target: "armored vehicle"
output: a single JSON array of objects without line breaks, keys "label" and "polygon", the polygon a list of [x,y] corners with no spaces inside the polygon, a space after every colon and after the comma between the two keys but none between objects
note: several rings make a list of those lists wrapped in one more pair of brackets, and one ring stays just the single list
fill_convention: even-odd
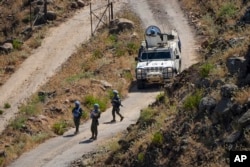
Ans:
[{"label": "armored vehicle", "polygon": [[144,88],[146,84],[151,84],[155,83],[164,84],[177,75],[181,70],[181,43],[177,33],[174,29],[169,33],[162,33],[160,29],[156,26],[149,26],[145,32],[145,40],[141,42],[141,47],[138,53],[138,57],[135,58],[137,62],[136,71],[135,70],[138,90]]}]

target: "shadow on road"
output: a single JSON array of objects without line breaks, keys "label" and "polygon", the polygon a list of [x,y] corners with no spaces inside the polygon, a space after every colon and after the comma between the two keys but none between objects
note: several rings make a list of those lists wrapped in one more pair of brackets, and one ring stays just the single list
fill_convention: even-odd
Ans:
[{"label": "shadow on road", "polygon": [[87,140],[81,141],[80,140],[79,144],[87,144],[93,142],[95,140],[88,139]]},{"label": "shadow on road", "polygon": [[115,124],[117,122],[108,121],[110,122],[103,122],[103,124]]},{"label": "shadow on road", "polygon": [[130,84],[129,89],[130,94],[132,92],[138,92],[142,93],[157,92],[163,90],[164,86],[163,88],[163,85],[158,84],[154,84],[146,85],[145,86],[143,89],[139,89],[138,90],[136,81],[132,81]]},{"label": "shadow on road", "polygon": [[72,137],[76,135],[74,134],[71,134],[63,136],[64,137]]}]

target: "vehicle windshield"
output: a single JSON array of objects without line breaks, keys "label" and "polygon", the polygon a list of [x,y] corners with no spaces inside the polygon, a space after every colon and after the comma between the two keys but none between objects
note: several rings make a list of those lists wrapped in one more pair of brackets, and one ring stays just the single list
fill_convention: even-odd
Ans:
[{"label": "vehicle windshield", "polygon": [[140,57],[141,61],[154,60],[170,59],[171,59],[171,55],[170,52],[151,52],[147,53],[142,53],[141,58]]}]

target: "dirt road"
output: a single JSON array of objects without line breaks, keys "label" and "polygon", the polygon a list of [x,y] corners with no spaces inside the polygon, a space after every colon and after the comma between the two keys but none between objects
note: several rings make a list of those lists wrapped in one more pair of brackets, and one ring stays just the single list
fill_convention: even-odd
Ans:
[{"label": "dirt road", "polygon": [[[85,7],[85,8],[77,12],[73,18],[62,24],[58,27],[51,28],[46,37],[39,48],[33,51],[32,56],[29,57],[4,85],[0,87],[0,109],[6,103],[10,104],[12,108],[6,109],[1,109],[5,111],[0,117],[0,134],[4,130],[7,125],[9,121],[18,111],[18,107],[28,99],[32,94],[36,92],[41,85],[45,84],[48,80],[60,67],[74,52],[79,45],[90,38],[91,34],[90,21],[89,11],[89,7]],[[97,0],[92,0],[93,4],[93,9],[95,9],[99,6],[104,4]],[[123,3],[115,3],[116,7],[115,9],[118,11]]]},{"label": "dirt road", "polygon": [[[98,140],[91,142],[87,139],[90,137],[90,121],[80,127],[80,134],[76,136],[72,136],[74,129],[67,132],[62,136],[56,137],[47,141],[31,151],[24,154],[9,166],[12,167],[18,167],[22,166],[29,167],[60,167],[69,166],[70,162],[80,157],[84,154],[94,150],[104,142],[105,140],[126,129],[130,124],[135,123],[139,116],[141,109],[153,102],[159,90],[150,89],[139,92],[135,89],[129,93],[127,98],[123,102],[125,107],[120,109],[125,117],[124,121],[113,124],[104,123],[111,120],[111,113],[110,109],[103,113],[100,120]],[[47,78],[50,77],[71,54],[74,50],[76,46],[88,38],[86,34],[90,34],[88,15],[89,11],[84,9],[75,15],[74,18],[63,24],[59,27],[51,29],[49,36],[45,39],[41,47],[25,62],[21,68],[0,90],[4,96],[0,96],[0,103],[9,102],[15,107],[12,112],[16,112],[18,104],[24,100],[37,90],[41,84],[45,83]],[[182,43],[182,69],[187,68],[195,62],[195,41],[194,36],[176,0],[147,0],[119,0],[115,5],[129,4],[138,14],[141,18],[145,27],[149,25],[156,25],[165,31],[174,28],[179,32]],[[71,36],[70,40],[66,43],[66,36]],[[1,117],[1,128],[3,119]],[[6,115],[6,119],[11,116]],[[27,69],[31,72],[26,73]],[[84,25],[85,28],[80,28]]]}]

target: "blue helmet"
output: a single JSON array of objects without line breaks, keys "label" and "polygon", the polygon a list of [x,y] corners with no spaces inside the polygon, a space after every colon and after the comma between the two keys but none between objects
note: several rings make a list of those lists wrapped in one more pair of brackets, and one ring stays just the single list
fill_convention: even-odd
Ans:
[{"label": "blue helmet", "polygon": [[117,90],[113,90],[114,95],[115,94],[118,94],[118,91]]},{"label": "blue helmet", "polygon": [[98,109],[99,108],[99,104],[95,103],[94,106],[95,109]]},{"label": "blue helmet", "polygon": [[80,102],[79,101],[75,101],[75,105],[78,106],[80,106]]}]

